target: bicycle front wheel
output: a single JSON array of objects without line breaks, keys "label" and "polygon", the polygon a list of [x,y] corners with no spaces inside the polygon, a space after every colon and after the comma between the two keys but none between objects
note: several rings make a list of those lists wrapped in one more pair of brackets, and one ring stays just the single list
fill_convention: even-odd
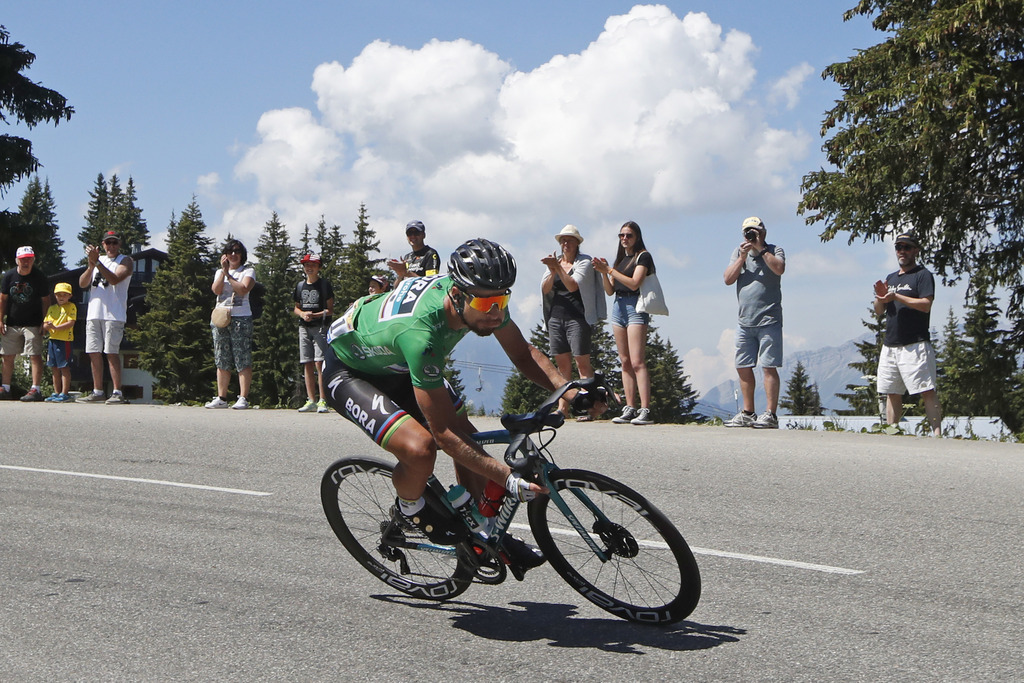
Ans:
[{"label": "bicycle front wheel", "polygon": [[640,623],[674,623],[686,618],[697,606],[701,590],[699,570],[690,549],[682,536],[666,516],[642,496],[623,484],[597,473],[580,470],[561,470],[550,473],[551,483],[583,528],[585,536],[573,526],[548,496],[539,497],[529,504],[529,519],[534,538],[553,568],[575,589],[594,604],[619,617]]},{"label": "bicycle front wheel", "polygon": [[413,527],[394,523],[392,511],[396,496],[391,481],[394,465],[372,458],[346,458],[337,461],[326,470],[321,482],[321,499],[327,519],[341,543],[358,562],[380,580],[392,587],[411,596],[435,600],[450,599],[464,592],[470,585],[472,572],[459,563],[457,556],[419,547],[430,545],[430,541]]}]

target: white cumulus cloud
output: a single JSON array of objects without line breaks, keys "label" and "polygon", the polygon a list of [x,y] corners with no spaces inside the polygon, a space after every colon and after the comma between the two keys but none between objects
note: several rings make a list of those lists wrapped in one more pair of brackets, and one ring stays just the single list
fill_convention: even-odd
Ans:
[{"label": "white cumulus cloud", "polygon": [[315,111],[297,108],[268,111],[259,119],[257,142],[245,150],[234,171],[239,179],[256,182],[256,197],[246,206],[232,206],[219,229],[255,240],[269,212],[257,223],[242,225],[261,210],[276,209],[293,235],[322,216],[348,227],[361,203],[365,203],[386,252],[398,253],[405,248],[401,227],[413,217],[428,224],[428,242],[443,247],[482,233],[504,240],[513,248],[531,247],[567,221],[587,231],[610,231],[627,218],[654,224],[680,225],[682,216],[732,208],[738,196],[754,206],[791,207],[796,194],[800,161],[806,157],[810,141],[804,133],[770,126],[754,97],[757,74],[752,61],[757,49],[748,33],[724,30],[702,12],[676,17],[666,6],[635,6],[628,13],[610,17],[599,35],[578,54],[558,55],[531,71],[519,71],[485,47],[466,40],[432,41],[416,49],[375,40],[347,65],[324,62],[313,73],[312,88],[317,98]]}]

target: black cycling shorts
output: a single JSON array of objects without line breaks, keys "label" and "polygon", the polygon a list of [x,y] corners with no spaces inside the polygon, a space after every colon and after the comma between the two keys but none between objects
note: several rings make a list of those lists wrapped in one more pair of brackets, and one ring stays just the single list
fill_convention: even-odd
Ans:
[{"label": "black cycling shorts", "polygon": [[[326,401],[332,408],[361,429],[380,446],[386,448],[388,440],[405,420],[414,419],[426,427],[426,420],[417,404],[409,375],[370,375],[349,367],[338,358],[329,345],[324,344],[323,378],[327,394]],[[464,401],[445,379],[445,385],[457,413],[464,407]]]}]

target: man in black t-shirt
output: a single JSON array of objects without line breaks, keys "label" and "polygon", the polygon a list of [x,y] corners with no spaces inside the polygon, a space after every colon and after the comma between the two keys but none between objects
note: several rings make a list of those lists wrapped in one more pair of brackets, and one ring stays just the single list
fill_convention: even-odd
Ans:
[{"label": "man in black t-shirt", "polygon": [[425,244],[425,225],[420,221],[416,220],[408,223],[406,227],[407,240],[412,248],[412,251],[406,254],[400,259],[389,259],[388,265],[397,275],[395,286],[406,278],[430,276],[438,274],[440,269],[440,259],[437,251]]},{"label": "man in black t-shirt", "polygon": [[886,318],[885,334],[877,372],[877,390],[879,395],[887,394],[886,421],[890,424],[898,423],[902,415],[903,393],[920,394],[933,436],[941,436],[941,411],[936,390],[936,364],[935,353],[930,340],[930,310],[933,304],[935,289],[933,275],[916,261],[921,248],[917,236],[909,231],[896,236],[895,247],[900,268],[875,284],[874,311],[879,316],[884,310]]},{"label": "man in black t-shirt", "polygon": [[[321,260],[317,254],[310,253],[304,255],[300,260],[306,279],[297,284],[293,294],[295,305],[293,313],[300,318],[299,331],[299,349],[300,363],[303,367],[305,385],[307,393],[307,400],[303,406],[299,408],[299,412],[311,412],[326,413],[330,412],[325,399],[322,369],[324,359],[322,350],[315,340],[315,336],[318,332],[326,337],[326,331],[333,313],[334,293],[330,282],[320,277]],[[315,388],[319,388],[319,401],[316,400]]]},{"label": "man in black t-shirt", "polygon": [[10,400],[15,356],[22,353],[30,357],[32,385],[29,391],[22,397],[23,401],[43,401],[40,386],[43,369],[42,353],[43,341],[42,323],[50,303],[50,289],[47,277],[34,266],[35,255],[32,246],[22,246],[16,250],[16,267],[4,273],[0,282],[0,347],[2,351],[2,385],[0,389],[0,400]]}]

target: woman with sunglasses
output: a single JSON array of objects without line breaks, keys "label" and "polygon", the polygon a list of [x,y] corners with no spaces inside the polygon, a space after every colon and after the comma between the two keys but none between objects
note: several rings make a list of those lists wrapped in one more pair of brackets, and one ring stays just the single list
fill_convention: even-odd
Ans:
[{"label": "woman with sunglasses", "polygon": [[[555,237],[562,253],[545,257],[541,261],[548,269],[542,281],[543,313],[549,336],[549,351],[563,377],[571,380],[573,358],[581,378],[593,377],[594,373],[590,360],[592,341],[592,326],[606,315],[605,299],[600,292],[591,257],[579,251],[583,238],[576,226],[567,224]],[[577,421],[590,421],[590,415],[584,414],[577,417]]]},{"label": "woman with sunglasses", "polygon": [[[226,327],[220,328],[211,325],[217,371],[217,381],[218,395],[204,405],[209,409],[231,408],[240,410],[249,408],[248,397],[252,380],[252,357],[253,318],[248,295],[256,283],[254,268],[246,266],[247,250],[239,240],[228,240],[220,259],[221,268],[215,273],[212,290],[217,297],[217,305],[231,305],[231,321]],[[232,405],[226,401],[233,367],[238,374],[239,394],[236,402]]]},{"label": "woman with sunglasses", "polygon": [[[614,423],[641,425],[653,424],[650,414],[650,380],[645,360],[649,315],[636,311],[639,289],[646,276],[655,272],[654,262],[644,243],[639,225],[629,220],[619,230],[619,244],[614,266],[610,266],[606,259],[594,259],[594,267],[601,275],[606,294],[614,296],[611,317],[613,332],[621,365],[623,387],[626,403],[621,415],[612,419]],[[635,407],[639,396],[640,408]]]}]

